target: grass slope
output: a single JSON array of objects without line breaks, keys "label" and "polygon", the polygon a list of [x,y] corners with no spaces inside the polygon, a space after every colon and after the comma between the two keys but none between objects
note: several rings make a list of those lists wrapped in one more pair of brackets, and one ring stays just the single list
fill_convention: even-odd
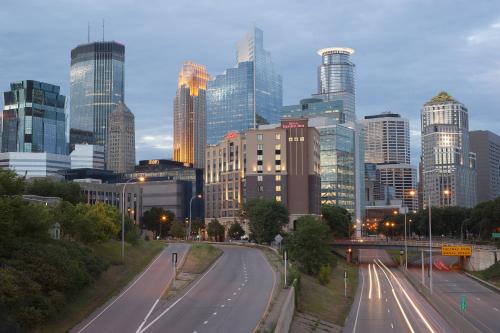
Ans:
[{"label": "grass slope", "polygon": [[[302,274],[301,279],[297,311],[309,314],[322,320],[328,321],[340,326],[344,326],[344,323],[353,302],[357,286],[358,276],[358,266],[350,264],[343,260],[339,259],[337,265],[332,271],[330,283],[326,285],[322,285],[318,282],[317,278]],[[347,289],[347,297],[344,296],[344,270],[347,271],[348,278]]]},{"label": "grass slope", "polygon": [[117,241],[110,241],[92,246],[97,255],[108,260],[111,264],[109,268],[91,285],[83,290],[75,299],[71,300],[65,310],[59,314],[57,319],[50,322],[41,329],[41,332],[66,332],[80,322],[114,295],[124,288],[138,273],[142,272],[155,256],[165,247],[165,243],[153,241],[149,242],[142,242],[136,246],[125,245],[125,265],[121,265],[121,243]]},{"label": "grass slope", "polygon": [[500,261],[499,261],[487,269],[481,271],[471,272],[470,273],[493,284],[497,286],[498,287],[500,287]]},{"label": "grass slope", "polygon": [[208,244],[193,244],[190,249],[185,262],[181,270],[183,273],[194,274],[201,274],[222,254],[222,250],[212,245]]}]

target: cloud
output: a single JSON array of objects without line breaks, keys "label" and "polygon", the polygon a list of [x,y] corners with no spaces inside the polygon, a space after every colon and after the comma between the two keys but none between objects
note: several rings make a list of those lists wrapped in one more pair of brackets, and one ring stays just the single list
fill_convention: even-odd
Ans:
[{"label": "cloud", "polygon": [[467,41],[471,46],[495,42],[498,42],[500,39],[500,21],[496,21],[496,22],[484,28],[478,30],[467,36]]}]

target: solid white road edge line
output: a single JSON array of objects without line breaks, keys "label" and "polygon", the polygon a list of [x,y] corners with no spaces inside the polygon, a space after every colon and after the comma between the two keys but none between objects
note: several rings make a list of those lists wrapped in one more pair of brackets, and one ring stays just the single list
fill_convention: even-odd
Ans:
[{"label": "solid white road edge line", "polygon": [[360,269],[361,274],[362,278],[362,286],[360,295],[357,309],[356,314],[353,330],[353,333],[355,333],[358,319],[360,307],[362,296],[363,298],[364,284],[364,275],[362,271],[362,269]]},{"label": "solid white road edge line", "polygon": [[157,257],[146,269],[132,284],[115,299],[104,309],[95,317],[90,321],[82,328],[76,333],[80,333],[82,332],[97,319],[106,311],[118,300],[132,288],[142,277],[145,273],[149,271],[149,270],[152,266],[163,254],[166,250],[168,248],[165,248],[159,253]]},{"label": "solid white road edge line", "polygon": [[203,274],[200,278],[183,296],[178,299],[160,314],[139,332],[141,333],[145,331],[150,327],[164,315],[169,311],[178,303],[186,297],[203,279],[206,275],[212,271],[215,266],[216,268],[216,266],[224,255],[221,255],[208,271]]}]

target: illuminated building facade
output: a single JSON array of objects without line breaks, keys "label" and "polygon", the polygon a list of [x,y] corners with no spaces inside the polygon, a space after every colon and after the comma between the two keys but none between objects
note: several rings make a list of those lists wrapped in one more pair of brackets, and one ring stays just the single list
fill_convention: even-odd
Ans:
[{"label": "illuminated building facade", "polygon": [[191,163],[196,167],[203,168],[204,160],[204,149],[206,142],[206,87],[209,76],[205,66],[196,64],[192,62],[185,62],[179,74],[177,92],[174,99],[173,120],[174,133],[173,144],[173,160],[181,162]]},{"label": "illuminated building facade", "polygon": [[72,145],[80,143],[95,144],[105,146],[107,141],[109,115],[120,102],[124,102],[124,72],[125,46],[113,41],[111,42],[96,42],[80,45],[71,50],[70,89],[70,141]]},{"label": "illuminated building facade", "polygon": [[224,73],[216,76],[207,83],[207,144],[216,144],[229,132],[234,131],[242,133],[249,128],[254,128],[259,125],[279,122],[282,104],[282,78],[275,70],[270,53],[263,48],[263,31],[254,27],[237,45],[237,63],[235,67],[226,69]]},{"label": "illuminated building facade", "polygon": [[327,101],[342,100],[345,114],[345,121],[355,121],[355,88],[354,71],[355,65],[351,62],[350,57],[355,51],[349,48],[331,47],[318,50],[317,52],[322,58],[322,62],[318,69],[318,92],[312,96]]},{"label": "illuminated building facade", "polygon": [[421,114],[422,150],[423,202],[423,206],[427,207],[430,199],[430,204],[437,207],[452,206],[473,207],[476,202],[476,183],[475,154],[470,151],[468,113],[467,108],[445,92],[441,92],[424,105]]},{"label": "illuminated building facade", "polygon": [[236,221],[240,222],[246,230],[246,227],[239,217],[239,212],[244,201],[245,169],[245,136],[236,132],[229,132],[217,145],[208,145],[205,152],[204,189],[206,223],[209,223],[211,219],[216,218],[227,227]]}]

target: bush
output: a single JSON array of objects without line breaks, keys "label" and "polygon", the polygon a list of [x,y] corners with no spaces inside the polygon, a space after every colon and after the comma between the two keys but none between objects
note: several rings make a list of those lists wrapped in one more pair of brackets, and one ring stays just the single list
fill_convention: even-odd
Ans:
[{"label": "bush", "polygon": [[294,266],[290,265],[289,269],[287,271],[287,286],[290,286],[295,283],[293,282],[296,281],[296,286],[294,286],[298,289],[297,287],[300,286],[300,272],[296,266]]},{"label": "bush", "polygon": [[331,266],[329,265],[322,265],[320,269],[318,275],[318,279],[320,283],[320,284],[325,285],[329,283],[332,270]]}]

